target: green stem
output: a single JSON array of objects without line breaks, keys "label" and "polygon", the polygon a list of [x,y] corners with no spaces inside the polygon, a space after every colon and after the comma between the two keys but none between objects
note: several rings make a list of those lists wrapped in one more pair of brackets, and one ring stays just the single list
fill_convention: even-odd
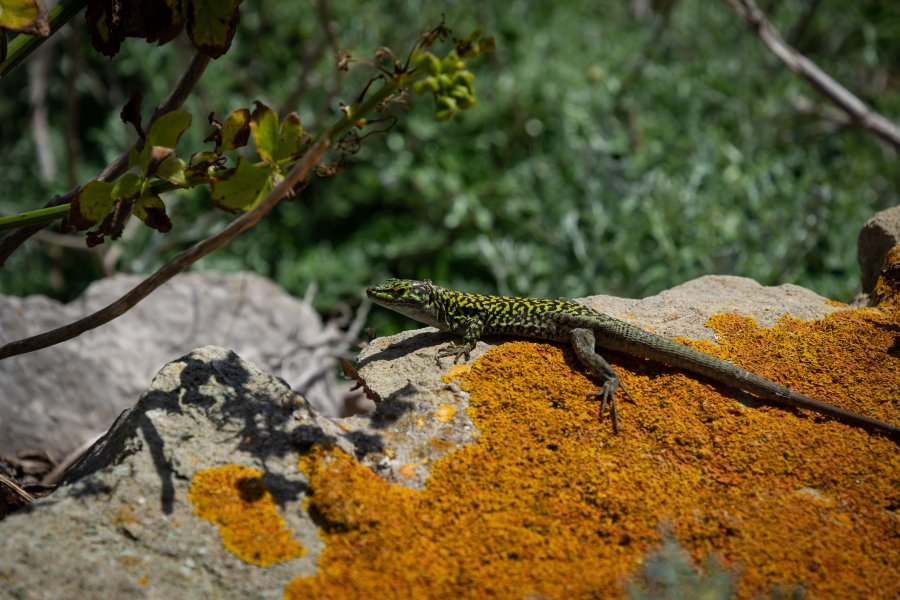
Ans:
[{"label": "green stem", "polygon": [[35,210],[8,217],[0,217],[0,230],[11,229],[36,224],[50,222],[60,218],[68,212],[70,204],[62,204],[57,206]]},{"label": "green stem", "polygon": [[[6,77],[5,76],[50,37],[45,37],[23,34],[19,34],[9,44],[7,59],[0,64],[0,80]],[[54,34],[61,26],[69,22],[72,17],[82,11],[87,4],[89,0],[63,0],[49,11],[50,36]]]}]

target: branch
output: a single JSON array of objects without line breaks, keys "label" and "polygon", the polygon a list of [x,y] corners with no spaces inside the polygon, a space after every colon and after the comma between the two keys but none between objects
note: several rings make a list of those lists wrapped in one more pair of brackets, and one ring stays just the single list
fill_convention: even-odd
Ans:
[{"label": "branch", "polygon": [[395,77],[386,81],[382,88],[360,103],[354,113],[349,111],[322,134],[279,184],[252,209],[236,219],[219,232],[205,239],[179,254],[119,299],[100,310],[77,321],[45,333],[8,343],[0,348],[0,360],[51,346],[68,340],[121,316],[162,284],[220,246],[233,239],[259,222],[277,203],[303,180],[307,178],[330,146],[332,140],[338,138],[357,126],[360,117],[374,111],[406,83],[405,77]]},{"label": "branch", "polygon": [[[180,107],[195,86],[210,60],[210,58],[197,52],[187,69],[164,102],[155,110],[150,124],[164,114]],[[0,240],[0,268],[4,265],[9,256],[30,237],[47,226],[51,221],[31,225],[27,225],[11,231]],[[99,174],[97,179],[104,181],[117,178],[127,170],[130,149],[122,153]],[[45,204],[43,208],[57,207],[71,202],[81,187],[77,187],[62,195],[55,196]]]},{"label": "branch", "polygon": [[87,4],[89,0],[63,0],[50,9],[48,16],[48,23],[50,30],[47,36],[24,34],[17,35],[9,45],[9,51],[5,61],[0,63],[0,81],[4,78],[19,64],[48,39],[60,28],[71,20],[77,14],[83,10]]},{"label": "branch", "polygon": [[786,42],[768,21],[752,0],[725,0],[760,38],[767,47],[790,69],[803,78],[821,95],[834,104],[849,116],[853,121],[893,146],[896,150],[900,150],[900,127],[872,110],[858,98]]},{"label": "branch", "polygon": [[76,337],[85,332],[107,323],[122,315],[161,285],[198,260],[252,227],[276,206],[278,202],[300,182],[308,176],[330,146],[332,132],[328,131],[310,149],[281,182],[252,209],[236,219],[220,231],[179,254],[119,299],[96,312],[72,323],[44,333],[10,343],[0,347],[0,360],[51,346]]}]

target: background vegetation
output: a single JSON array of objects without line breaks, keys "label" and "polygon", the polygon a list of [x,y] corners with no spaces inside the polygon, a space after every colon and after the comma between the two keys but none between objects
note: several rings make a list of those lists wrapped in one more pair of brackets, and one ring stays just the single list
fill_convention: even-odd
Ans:
[{"label": "background vegetation", "polygon": [[[844,301],[857,292],[856,234],[873,212],[900,203],[900,170],[896,153],[876,138],[850,126],[769,53],[727,5],[693,0],[665,3],[570,0],[553,3],[522,0],[447,2],[321,0],[317,4],[264,1],[242,5],[240,27],[232,50],[210,66],[186,107],[196,118],[182,145],[194,151],[207,132],[202,117],[214,110],[219,117],[258,98],[283,113],[298,109],[308,132],[334,118],[340,100],[351,102],[367,74],[338,74],[334,68],[335,46],[363,58],[385,43],[402,53],[423,29],[445,19],[462,36],[480,25],[497,37],[497,50],[474,65],[479,104],[446,124],[434,122],[430,100],[418,98],[389,134],[371,139],[333,179],[317,179],[293,202],[283,203],[261,225],[197,265],[204,269],[250,269],[271,277],[299,296],[315,282],[317,306],[326,312],[342,302],[357,303],[363,287],[387,275],[422,278],[473,291],[573,297],[595,293],[643,297],[706,273],[749,276],[764,284],[795,283]],[[112,61],[92,51],[83,27],[69,30],[0,85],[1,214],[27,211],[95,175],[134,139],[118,116],[133,86],[143,89],[146,114],[164,97],[193,54],[183,39],[159,48],[131,38]],[[760,6],[787,40],[882,114],[900,119],[900,3],[877,1],[789,0]],[[9,294],[43,293],[70,300],[95,278],[112,271],[146,273],[232,217],[212,210],[200,189],[166,196],[175,230],[165,236],[139,226],[95,251],[67,249],[58,235],[44,232],[21,248],[0,272],[0,291]]]}]

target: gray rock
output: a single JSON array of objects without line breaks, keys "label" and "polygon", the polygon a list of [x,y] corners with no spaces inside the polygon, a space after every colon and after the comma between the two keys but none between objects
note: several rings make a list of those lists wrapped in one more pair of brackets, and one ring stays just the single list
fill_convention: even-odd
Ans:
[{"label": "gray rock", "polygon": [[[296,299],[265,278],[250,274],[190,273],[175,277],[119,319],[67,342],[46,349],[0,361],[0,454],[14,455],[21,450],[47,450],[58,459],[109,428],[114,419],[146,389],[154,373],[167,362],[197,347],[212,344],[228,347],[287,380],[325,414],[337,415],[346,387],[335,381],[335,356],[346,350],[345,334],[334,324],[325,324],[308,304]],[[79,299],[65,305],[38,295],[25,298],[0,296],[0,343],[10,342],[66,324],[111,303],[140,281],[139,277],[120,275],[93,283]]]},{"label": "gray rock", "polygon": [[[0,597],[9,598],[272,598],[281,597],[281,586],[297,575],[313,573],[321,543],[306,512],[299,509],[306,483],[297,466],[299,438],[333,441],[347,447],[335,425],[319,415],[284,383],[222,348],[206,347],[164,367],[155,377],[149,390],[134,407],[122,415],[104,438],[67,474],[65,487],[0,522]],[[307,553],[302,557],[264,568],[248,564],[224,548],[215,526],[193,514],[187,495],[191,479],[198,471],[227,464],[250,466],[266,473],[262,481],[276,499],[279,512]]]},{"label": "gray rock", "polygon": [[894,246],[900,243],[900,206],[896,206],[877,213],[864,225],[858,237],[857,258],[861,273],[862,292],[869,295],[873,290],[883,264],[886,253]]}]

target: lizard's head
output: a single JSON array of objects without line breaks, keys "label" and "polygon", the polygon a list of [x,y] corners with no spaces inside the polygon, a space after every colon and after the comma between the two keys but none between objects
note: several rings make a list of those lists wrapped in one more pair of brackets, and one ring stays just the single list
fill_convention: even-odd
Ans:
[{"label": "lizard's head", "polygon": [[436,326],[437,313],[436,308],[436,297],[437,287],[428,280],[423,281],[391,278],[377,285],[369,287],[366,291],[367,295],[373,302],[402,314],[422,323]]}]

